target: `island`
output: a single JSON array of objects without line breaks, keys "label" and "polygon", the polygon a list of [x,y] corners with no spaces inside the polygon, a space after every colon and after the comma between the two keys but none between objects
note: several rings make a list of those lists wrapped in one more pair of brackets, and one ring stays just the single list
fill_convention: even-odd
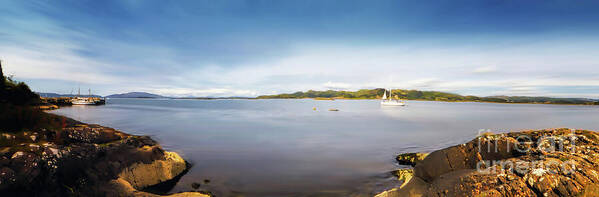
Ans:
[{"label": "island", "polygon": [[[472,96],[465,96],[457,94],[435,91],[406,90],[404,89],[395,89],[391,91],[395,98],[409,100],[437,101],[452,102],[480,102],[503,103],[513,103],[548,104],[563,104],[586,105],[599,105],[599,100],[583,98],[563,98],[541,97],[515,96],[490,96],[486,97]],[[310,98],[319,100],[342,99],[380,99],[386,89],[379,88],[374,89],[363,89],[356,91],[337,91],[333,90],[319,91],[311,90],[304,92],[300,91],[294,93],[286,94],[268,95],[258,96],[257,99],[297,99]]]}]

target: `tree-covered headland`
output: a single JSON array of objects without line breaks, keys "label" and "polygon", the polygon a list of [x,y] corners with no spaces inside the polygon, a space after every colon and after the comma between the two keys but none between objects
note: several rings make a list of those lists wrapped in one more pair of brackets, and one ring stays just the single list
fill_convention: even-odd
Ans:
[{"label": "tree-covered headland", "polygon": [[[490,96],[486,97],[472,96],[465,96],[457,94],[437,91],[426,91],[414,90],[396,89],[392,91],[393,97],[397,99],[414,100],[439,101],[454,102],[483,102],[506,103],[527,103],[550,104],[568,104],[591,105],[599,105],[599,100],[595,100],[582,98],[563,98],[541,97],[515,96]],[[386,89],[378,88],[376,89],[364,89],[356,91],[334,91],[336,90],[318,91],[311,90],[304,92],[298,92],[287,94],[267,95],[256,97],[259,99],[294,99],[309,98],[320,99],[324,98],[335,99],[380,99],[385,91]]]}]

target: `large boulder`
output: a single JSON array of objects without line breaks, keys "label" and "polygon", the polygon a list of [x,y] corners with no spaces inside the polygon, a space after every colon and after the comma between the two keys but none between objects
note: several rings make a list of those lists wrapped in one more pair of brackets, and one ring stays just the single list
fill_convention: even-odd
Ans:
[{"label": "large boulder", "polygon": [[480,136],[468,143],[451,147],[433,152],[414,167],[414,177],[406,184],[399,188],[380,193],[377,197],[414,196],[596,196],[599,189],[599,159],[599,133],[590,131],[580,130],[573,131],[568,129],[549,129],[537,131],[526,131],[494,135],[486,135]]},{"label": "large boulder", "polygon": [[187,165],[185,161],[177,153],[171,152],[165,152],[165,158],[162,160],[156,160],[148,164],[144,163],[136,163],[126,168],[120,173],[119,173],[118,177],[130,183],[134,189],[142,189],[148,186],[156,185],[156,184],[170,180],[174,178],[179,175],[187,169]]},{"label": "large boulder", "polygon": [[471,144],[463,144],[451,147],[441,150],[435,151],[429,154],[423,161],[418,163],[414,168],[415,176],[419,177],[425,181],[430,182],[439,176],[446,173],[457,170],[464,169],[470,169],[475,167],[477,162],[480,161],[480,158],[474,150],[474,146]]}]

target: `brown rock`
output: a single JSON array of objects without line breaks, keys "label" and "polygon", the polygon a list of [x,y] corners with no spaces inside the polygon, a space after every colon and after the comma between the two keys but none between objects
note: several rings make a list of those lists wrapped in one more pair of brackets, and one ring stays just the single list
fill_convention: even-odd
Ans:
[{"label": "brown rock", "polygon": [[405,153],[397,156],[396,159],[400,165],[409,165],[414,166],[419,162],[423,160],[429,153]]},{"label": "brown rock", "polygon": [[177,153],[171,152],[165,152],[165,160],[156,160],[149,164],[141,163],[136,163],[131,166],[124,169],[118,176],[131,184],[133,188],[142,189],[148,186],[155,185],[162,182],[172,179],[186,170],[187,167],[185,162]]},{"label": "brown rock", "polygon": [[413,176],[413,170],[411,169],[399,169],[393,172],[396,177],[397,177],[399,181],[402,181],[402,185],[399,187],[402,187],[408,183],[411,179]]},{"label": "brown rock", "polygon": [[[573,132],[568,129],[550,129],[535,131],[525,131],[505,134],[481,136],[465,144],[451,147],[433,152],[415,166],[414,171],[414,177],[400,189],[389,190],[378,195],[380,197],[403,196],[565,196],[597,196],[599,189],[599,159],[599,135],[595,132],[579,130]],[[521,143],[517,140],[522,134],[529,139]],[[575,145],[575,149],[569,149],[571,145]]]},{"label": "brown rock", "polygon": [[429,186],[430,185],[418,177],[414,177],[406,184],[400,189],[394,189],[377,194],[375,197],[404,197],[402,196],[418,197],[425,196]]},{"label": "brown rock", "polygon": [[[64,129],[40,129],[12,134],[2,133],[1,138],[7,138],[11,143],[0,149],[0,196],[158,196],[153,194],[142,192],[136,189],[170,180],[183,172],[188,165],[178,154],[166,152],[150,137],[129,135],[113,129],[96,125],[88,125],[63,117],[48,114],[49,118],[55,118]],[[181,193],[174,196],[207,196],[199,193]],[[119,181],[115,180],[120,174],[123,178]],[[130,187],[123,187],[123,182],[127,183]]]},{"label": "brown rock", "polygon": [[[103,193],[107,195],[104,196],[116,196],[139,197],[160,197],[162,196],[145,192],[136,190],[129,182],[121,178],[109,181],[103,188],[110,188],[107,190],[103,190]],[[181,193],[177,193],[169,195],[163,195],[170,197],[211,197],[208,195],[196,192],[183,192]]]}]

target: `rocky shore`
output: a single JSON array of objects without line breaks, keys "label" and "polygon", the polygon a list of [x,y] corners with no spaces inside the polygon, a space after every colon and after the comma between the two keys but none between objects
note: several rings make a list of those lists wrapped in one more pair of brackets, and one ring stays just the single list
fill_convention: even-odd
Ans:
[{"label": "rocky shore", "polygon": [[[55,129],[41,128],[18,132],[8,132],[0,131],[0,192],[5,196],[159,196],[155,194],[142,191],[146,188],[175,179],[186,171],[190,165],[176,153],[164,151],[158,143],[149,137],[131,135],[109,128],[98,125],[86,124],[65,117],[47,114],[51,121],[61,123],[61,129]],[[187,192],[170,195],[173,196],[210,196],[197,192]]]},{"label": "rocky shore", "polygon": [[403,154],[398,156],[398,162],[414,166],[410,168],[397,170],[398,177],[406,182],[401,187],[380,193],[375,197],[418,196],[564,196],[599,196],[599,133],[585,130],[555,129],[525,131],[501,134],[484,134],[467,143],[454,146],[433,152],[429,154]]}]

